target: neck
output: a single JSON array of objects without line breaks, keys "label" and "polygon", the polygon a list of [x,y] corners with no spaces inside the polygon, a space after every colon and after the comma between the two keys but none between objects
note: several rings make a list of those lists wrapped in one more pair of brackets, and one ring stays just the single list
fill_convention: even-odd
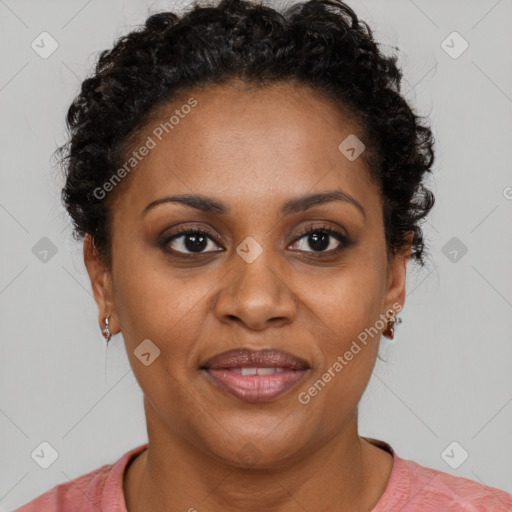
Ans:
[{"label": "neck", "polygon": [[385,490],[391,471],[393,462],[391,454],[369,443],[357,434],[357,413],[344,430],[321,446],[311,446],[307,454],[302,457],[270,467],[239,467],[209,455],[178,436],[170,435],[153,416],[148,416],[148,447],[127,469],[124,482],[125,499],[128,512],[138,512],[154,510],[175,510],[209,512],[237,512],[241,510],[249,512],[289,512],[347,510],[371,511]]}]

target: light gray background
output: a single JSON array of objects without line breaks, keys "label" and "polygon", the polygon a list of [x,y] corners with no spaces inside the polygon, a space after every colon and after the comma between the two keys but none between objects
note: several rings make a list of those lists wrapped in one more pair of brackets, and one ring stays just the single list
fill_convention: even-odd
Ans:
[{"label": "light gray background", "polygon": [[[382,339],[381,355],[390,361],[378,364],[360,407],[360,433],[388,441],[399,455],[419,463],[512,492],[512,370],[512,269],[512,215],[511,128],[512,100],[511,35],[512,1],[424,0],[350,1],[357,13],[371,25],[379,42],[400,47],[400,60],[406,76],[404,90],[419,114],[431,117],[437,141],[437,158],[432,186],[438,202],[425,228],[432,257],[424,270],[410,266],[407,300],[394,344]],[[81,245],[70,239],[70,224],[59,203],[59,181],[52,178],[50,155],[64,140],[64,116],[81,82],[91,70],[98,51],[111,47],[113,40],[143,22],[150,11],[176,6],[177,2],[111,1],[46,1],[0,0],[0,141],[0,212],[2,251],[0,270],[1,349],[0,366],[0,509],[11,510],[56,485],[118,459],[124,452],[147,441],[141,393],[129,366],[121,336],[112,339],[105,378],[105,347],[81,254]],[[29,455],[44,440],[57,450],[59,457],[49,469],[41,469]],[[30,46],[42,31],[48,31],[60,46],[48,59],[42,59]],[[440,45],[452,31],[458,31],[470,46],[457,60],[449,56]],[[468,460],[453,470],[440,455],[455,440],[470,454]],[[50,238],[58,252],[44,263],[31,250],[42,237]],[[460,248],[447,244],[455,236]],[[459,458],[461,448],[456,448],[452,458]],[[462,256],[461,244],[468,248]]]}]

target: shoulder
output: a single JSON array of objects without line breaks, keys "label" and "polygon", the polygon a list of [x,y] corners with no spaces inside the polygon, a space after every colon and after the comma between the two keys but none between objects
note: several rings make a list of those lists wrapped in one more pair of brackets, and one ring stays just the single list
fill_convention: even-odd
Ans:
[{"label": "shoulder", "polygon": [[105,465],[91,472],[80,476],[70,481],[58,485],[19,508],[13,512],[27,512],[46,511],[50,512],[67,510],[72,505],[77,512],[83,512],[91,510],[98,510],[97,502],[101,497],[106,478],[112,469],[113,465]]},{"label": "shoulder", "polygon": [[395,461],[397,477],[395,481],[395,497],[399,497],[401,506],[404,506],[404,511],[415,510],[429,511],[448,510],[455,512],[482,512],[486,511],[503,512],[512,512],[512,495],[504,491],[461,476],[456,476],[443,471],[424,466],[414,461],[403,459],[395,455]]},{"label": "shoulder", "polygon": [[423,466],[413,461],[404,461],[413,481],[422,485],[421,492],[425,495],[443,500],[448,504],[459,505],[465,505],[464,510],[473,510],[478,511],[489,510],[498,511],[502,510],[508,512],[512,511],[512,495],[504,491],[464,477],[454,475],[438,470]]},{"label": "shoulder", "polygon": [[126,453],[113,464],[107,464],[67,482],[58,485],[12,512],[63,512],[71,510],[75,512],[96,512],[103,510],[108,510],[114,512],[125,512],[124,500],[122,488],[123,476],[125,469],[130,461],[148,445],[142,445]]},{"label": "shoulder", "polygon": [[393,455],[394,465],[385,491],[372,512],[394,512],[398,509],[402,512],[438,512],[442,510],[450,510],[450,512],[512,512],[512,495],[504,491],[464,477],[456,476],[446,472],[421,465],[415,461],[403,459],[397,455],[388,443],[378,440],[372,440],[373,443],[387,450]]}]

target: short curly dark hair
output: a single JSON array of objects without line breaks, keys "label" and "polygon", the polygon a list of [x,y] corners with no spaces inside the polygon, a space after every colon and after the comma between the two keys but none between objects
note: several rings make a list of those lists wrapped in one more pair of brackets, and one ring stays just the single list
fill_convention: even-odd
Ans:
[{"label": "short curly dark hair", "polygon": [[412,240],[411,257],[424,266],[425,244],[420,223],[434,205],[434,194],[423,184],[426,173],[432,171],[434,137],[427,123],[423,124],[400,93],[402,72],[397,65],[397,57],[384,55],[375,41],[370,27],[340,0],[314,0],[293,4],[279,11],[264,4],[246,0],[222,0],[216,5],[201,5],[196,2],[181,16],[172,12],[161,12],[148,16],[144,25],[117,40],[112,49],[101,51],[93,75],[83,81],[80,91],[67,112],[68,141],[58,149],[66,178],[62,193],[62,200],[73,221],[75,239],[80,240],[87,232],[91,235],[100,255],[111,266],[111,193],[106,201],[93,192],[108,180],[126,159],[129,144],[157,109],[188,89],[224,83],[232,79],[239,79],[250,85],[263,86],[278,82],[305,84],[352,114],[362,128],[368,155],[372,155],[368,168],[381,193],[386,241],[388,254],[396,254]]}]

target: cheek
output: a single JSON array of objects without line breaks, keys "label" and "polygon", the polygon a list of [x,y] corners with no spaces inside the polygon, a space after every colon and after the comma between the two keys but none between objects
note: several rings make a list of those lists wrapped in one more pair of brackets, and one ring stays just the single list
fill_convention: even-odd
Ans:
[{"label": "cheek", "polygon": [[[157,410],[181,411],[188,396],[184,378],[193,363],[194,343],[200,336],[200,331],[204,323],[206,302],[205,297],[210,286],[203,280],[182,279],[171,276],[168,269],[154,267],[148,260],[145,265],[135,268],[125,264],[131,262],[119,260],[120,264],[115,280],[116,284],[115,291],[116,308],[128,356],[136,378],[146,397]],[[148,366],[139,358],[141,343],[149,339],[158,350],[149,345],[149,351],[159,354]],[[183,419],[181,412],[178,419],[174,418],[175,426]],[[193,399],[188,407],[193,410]]]},{"label": "cheek", "polygon": [[[335,403],[341,414],[349,408],[355,407],[368,383],[377,357],[381,330],[383,325],[380,319],[382,302],[384,298],[384,277],[382,273],[382,265],[362,265],[345,269],[322,286],[316,286],[317,293],[308,294],[309,318],[311,332],[317,332],[317,343],[323,357],[317,375],[317,395],[315,390],[305,390],[314,402]],[[312,397],[320,395],[324,397],[319,399]],[[317,328],[311,330],[313,323]]]},{"label": "cheek", "polygon": [[131,251],[119,249],[123,256],[117,258],[113,278],[116,309],[124,339],[128,347],[134,347],[144,339],[149,338],[162,350],[161,344],[166,338],[173,339],[173,326],[178,323],[190,310],[193,315],[193,304],[199,300],[197,291],[191,287],[187,289],[184,284],[179,280],[166,277],[166,269],[155,264],[149,257],[136,257]]},{"label": "cheek", "polygon": [[[357,337],[361,332],[373,325],[379,317],[385,295],[385,277],[382,265],[361,261],[354,265],[349,265],[322,282],[311,283],[304,297],[314,315],[323,325],[333,341],[337,341],[341,347]],[[332,347],[333,343],[328,344]]]},{"label": "cheek", "polygon": [[[173,396],[183,395],[180,385],[190,378],[190,371],[196,370],[198,355],[198,341],[205,338],[205,325],[211,313],[210,303],[212,290],[221,277],[213,272],[203,272],[201,276],[186,275],[170,269],[169,265],[157,263],[146,257],[140,265],[128,258],[121,258],[115,280],[115,295],[116,307],[127,352],[141,387],[151,395],[165,390],[160,389],[161,384],[174,389]],[[158,358],[147,368],[140,364],[134,353],[142,341],[150,339],[160,352]]]}]

